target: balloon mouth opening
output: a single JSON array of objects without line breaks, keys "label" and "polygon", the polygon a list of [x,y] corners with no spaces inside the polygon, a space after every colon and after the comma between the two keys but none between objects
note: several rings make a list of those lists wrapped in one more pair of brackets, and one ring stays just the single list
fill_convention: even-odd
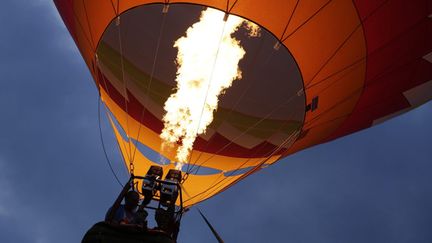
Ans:
[{"label": "balloon mouth opening", "polygon": [[[261,32],[259,37],[251,38],[247,29],[240,29],[230,35],[240,42],[245,54],[238,62],[238,68],[241,72],[241,79],[236,77],[230,87],[222,91],[218,97],[217,108],[210,112],[214,119],[205,127],[204,132],[197,134],[192,150],[224,156],[244,158],[252,158],[265,157],[276,151],[274,155],[283,154],[297,137],[302,126],[305,112],[305,99],[301,74],[292,55],[271,32],[260,26]],[[198,22],[202,13],[207,7],[198,4],[169,4],[169,9],[165,9],[164,4],[152,4],[138,6],[123,13],[107,27],[97,47],[97,70],[100,87],[130,118],[125,118],[113,111],[119,125],[130,138],[143,144],[147,144],[145,135],[132,134],[137,130],[141,130],[140,126],[156,134],[162,134],[164,127],[164,115],[168,114],[164,107],[169,97],[178,89],[176,79],[178,75],[178,48],[174,47],[175,42],[180,39],[193,24]],[[150,147],[171,161],[178,161],[173,151],[162,151],[153,143]],[[231,17],[218,10],[213,10],[222,13],[222,21],[229,21]],[[174,148],[180,146],[183,141],[173,141]],[[138,129],[130,129],[130,123],[137,123]],[[193,164],[194,157],[184,162]],[[202,70],[196,68],[195,73]],[[243,21],[249,21],[236,16]]]}]

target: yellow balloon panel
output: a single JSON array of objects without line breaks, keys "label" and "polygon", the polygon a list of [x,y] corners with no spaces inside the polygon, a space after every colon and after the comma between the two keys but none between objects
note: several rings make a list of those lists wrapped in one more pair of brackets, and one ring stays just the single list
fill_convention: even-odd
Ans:
[{"label": "yellow balloon panel", "polygon": [[[189,174],[186,180],[182,183],[183,195],[183,206],[187,207],[209,198],[218,193],[225,187],[230,184],[239,179],[242,175],[229,176],[225,176],[223,172],[218,174],[208,175],[201,175]],[[136,148],[134,143],[124,139],[118,130],[111,116],[109,119],[119,146],[122,155],[124,159],[125,165],[130,173],[132,173],[131,168],[133,168],[133,174],[142,176],[146,174],[149,168],[153,165],[161,166],[164,171],[163,178],[169,170],[176,168],[172,162],[165,165],[154,163],[147,158]],[[138,190],[142,185],[142,180],[137,180]],[[132,167],[130,165],[129,161],[132,161],[133,158]],[[132,157],[130,156],[132,150]],[[178,200],[177,204],[179,204]]]}]

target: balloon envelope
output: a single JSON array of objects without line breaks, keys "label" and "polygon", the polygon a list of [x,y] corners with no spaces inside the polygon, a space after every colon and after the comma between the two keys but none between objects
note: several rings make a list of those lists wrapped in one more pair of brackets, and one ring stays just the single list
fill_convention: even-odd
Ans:
[{"label": "balloon envelope", "polygon": [[182,36],[191,25],[198,21],[202,10],[209,7],[247,19],[261,27],[261,35],[256,38],[248,37],[244,28],[233,34],[241,43],[246,53],[239,65],[242,75],[220,98],[213,122],[196,140],[188,163],[181,168],[189,174],[184,182],[184,205],[189,206],[206,199],[227,188],[252,173],[300,150],[335,139],[372,126],[421,105],[432,98],[432,5],[428,0],[347,1],[343,0],[291,1],[279,0],[257,1],[249,0],[227,1],[153,1],[137,0],[131,1],[101,0],[97,1],[55,0],[56,5],[91,72],[104,103],[127,168],[139,175],[145,174],[150,166],[157,164],[164,167],[165,174],[176,162],[175,150],[162,150],[160,135],[163,128],[164,104],[175,88],[177,69],[176,61],[177,49],[173,47],[175,41]]}]

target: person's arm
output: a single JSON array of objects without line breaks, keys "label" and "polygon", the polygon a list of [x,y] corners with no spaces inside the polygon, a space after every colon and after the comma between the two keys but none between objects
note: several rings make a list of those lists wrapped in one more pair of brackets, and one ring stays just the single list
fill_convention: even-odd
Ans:
[{"label": "person's arm", "polygon": [[108,219],[109,217],[107,216],[111,215],[111,211],[114,209],[111,207],[110,207],[107,212],[105,216],[105,221],[110,221]]},{"label": "person's arm", "polygon": [[123,189],[119,195],[111,208],[109,209],[105,218],[105,221],[110,222],[112,222],[113,218],[114,218],[118,208],[119,208],[122,201],[124,197],[131,187],[131,183],[133,180],[132,176],[127,183],[125,185]]},{"label": "person's arm", "polygon": [[[112,207],[108,210],[107,215],[105,218],[105,221],[116,224],[120,224],[122,221],[124,217],[124,210],[123,205],[120,205],[115,212],[113,209],[113,207]],[[108,215],[111,214],[112,214],[112,217],[109,221],[108,219]]]}]

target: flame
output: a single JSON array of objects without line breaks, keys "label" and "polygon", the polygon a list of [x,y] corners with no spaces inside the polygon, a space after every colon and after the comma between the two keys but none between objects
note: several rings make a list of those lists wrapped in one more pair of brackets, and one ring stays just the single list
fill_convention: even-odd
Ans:
[{"label": "flame", "polygon": [[244,21],[245,23],[245,27],[248,31],[249,37],[260,37],[261,35],[261,31],[260,27],[252,22],[248,21]]},{"label": "flame", "polygon": [[259,27],[236,16],[230,16],[224,22],[224,13],[220,11],[209,8],[201,12],[200,20],[187,29],[186,35],[178,39],[173,46],[179,50],[176,61],[178,67],[176,79],[177,84],[176,92],[169,97],[164,106],[166,113],[163,118],[164,127],[160,136],[162,140],[162,151],[178,142],[182,144],[177,148],[176,158],[178,162],[176,168],[181,169],[182,165],[187,162],[190,153],[193,147],[194,142],[198,135],[205,133],[206,129],[213,119],[213,114],[218,106],[218,98],[226,89],[230,87],[235,79],[241,79],[241,71],[238,66],[239,62],[245,55],[245,50],[240,46],[240,41],[231,36],[244,24],[251,36],[259,36]]}]

